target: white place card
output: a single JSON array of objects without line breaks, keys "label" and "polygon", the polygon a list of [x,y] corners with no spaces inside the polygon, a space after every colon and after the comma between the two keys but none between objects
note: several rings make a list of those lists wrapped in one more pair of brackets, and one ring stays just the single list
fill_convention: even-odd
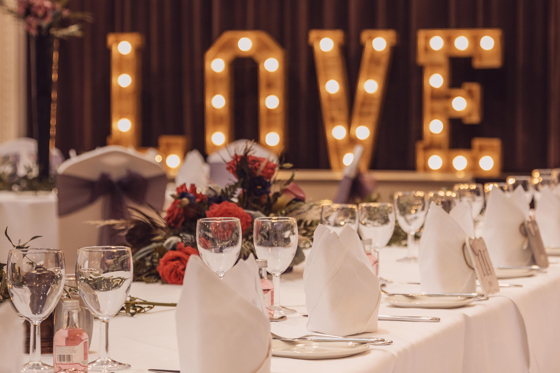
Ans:
[{"label": "white place card", "polygon": [[520,230],[523,235],[528,238],[528,244],[533,254],[533,256],[537,265],[542,268],[548,268],[549,264],[548,256],[544,245],[538,225],[536,221],[531,219],[526,221],[521,225]]},{"label": "white place card", "polygon": [[468,238],[466,242],[465,249],[477,275],[481,287],[484,294],[487,295],[498,293],[500,289],[497,277],[494,270],[486,244],[482,238],[476,238],[474,239]]}]

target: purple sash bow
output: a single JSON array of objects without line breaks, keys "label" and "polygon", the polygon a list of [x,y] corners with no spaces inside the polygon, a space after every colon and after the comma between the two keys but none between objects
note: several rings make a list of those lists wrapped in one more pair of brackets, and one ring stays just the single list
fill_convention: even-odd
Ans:
[{"label": "purple sash bow", "polygon": [[337,193],[333,201],[335,203],[355,203],[356,199],[363,200],[376,189],[376,183],[372,176],[359,172],[357,176],[353,178],[346,176],[340,181]]}]

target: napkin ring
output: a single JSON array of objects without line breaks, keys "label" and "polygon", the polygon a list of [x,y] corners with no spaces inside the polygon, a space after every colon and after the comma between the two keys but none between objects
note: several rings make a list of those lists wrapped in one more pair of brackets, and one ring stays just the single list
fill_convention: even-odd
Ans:
[{"label": "napkin ring", "polygon": [[471,266],[468,262],[467,257],[465,252],[466,248],[466,243],[464,243],[462,248],[462,252],[463,254],[464,260],[466,264],[470,269],[475,270],[474,267]]}]

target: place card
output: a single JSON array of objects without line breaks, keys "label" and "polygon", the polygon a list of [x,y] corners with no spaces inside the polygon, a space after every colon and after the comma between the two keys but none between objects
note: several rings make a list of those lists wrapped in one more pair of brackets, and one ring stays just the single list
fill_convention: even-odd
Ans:
[{"label": "place card", "polygon": [[523,236],[528,237],[528,245],[532,252],[536,263],[539,267],[544,268],[548,268],[549,264],[548,256],[542,239],[538,225],[536,221],[531,219],[526,221],[520,226],[520,230]]},{"label": "place card", "polygon": [[479,280],[480,285],[484,294],[487,295],[493,294],[499,292],[499,284],[486,244],[482,238],[476,238],[474,239],[468,238],[463,251],[468,251],[467,252]]}]

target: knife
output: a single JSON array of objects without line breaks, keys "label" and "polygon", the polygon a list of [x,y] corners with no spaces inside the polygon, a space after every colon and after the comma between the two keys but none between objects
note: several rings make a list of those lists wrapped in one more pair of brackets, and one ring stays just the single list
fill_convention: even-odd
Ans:
[{"label": "knife", "polygon": [[438,317],[424,316],[405,316],[385,315],[378,315],[378,320],[383,321],[393,321],[416,322],[440,322],[440,318]]}]

